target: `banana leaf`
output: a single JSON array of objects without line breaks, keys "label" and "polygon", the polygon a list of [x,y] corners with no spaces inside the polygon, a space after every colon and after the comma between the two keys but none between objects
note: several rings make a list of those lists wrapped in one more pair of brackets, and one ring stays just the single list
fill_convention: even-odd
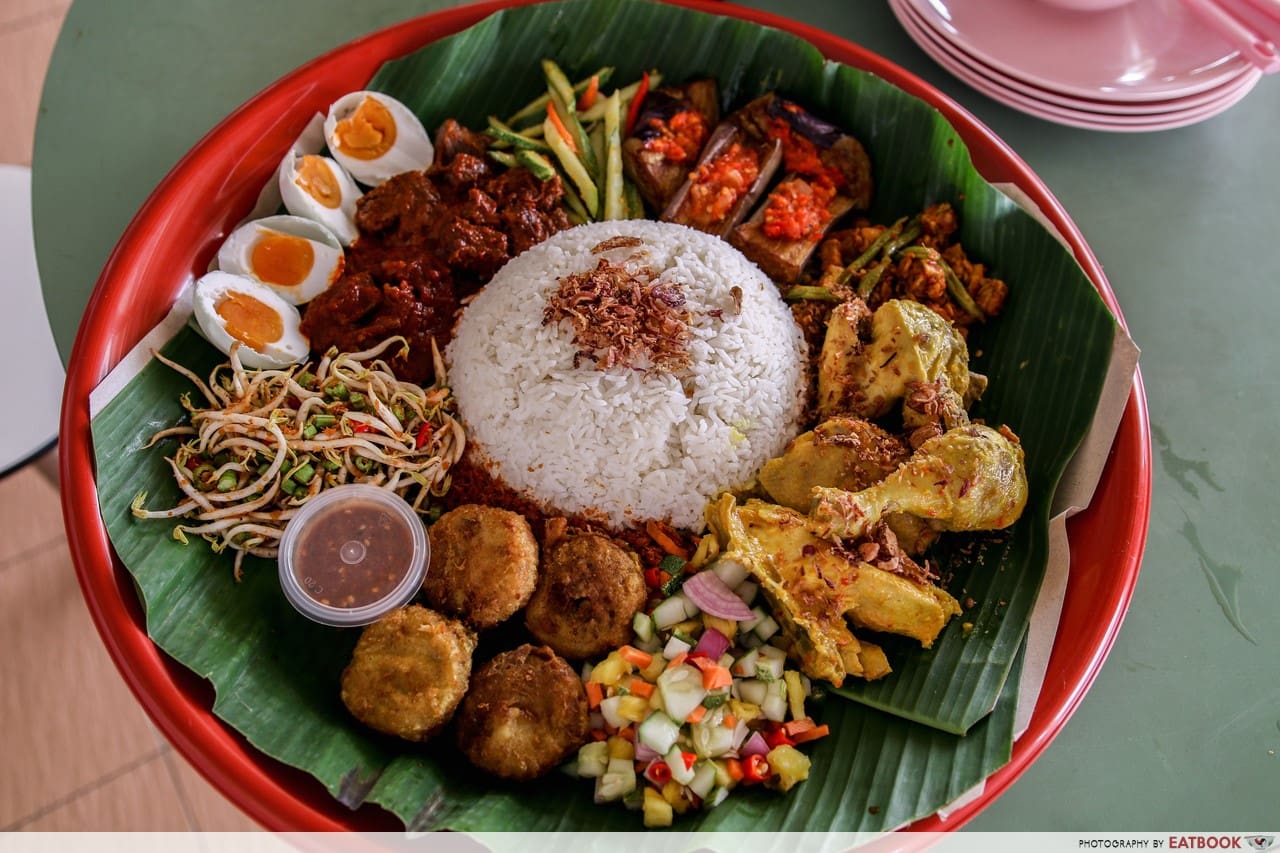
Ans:
[{"label": "banana leaf", "polygon": [[[640,0],[571,0],[505,10],[469,29],[384,66],[368,85],[408,103],[430,128],[449,116],[479,128],[488,114],[509,115],[541,91],[538,60],[553,56],[573,78],[610,64],[623,83],[656,66],[672,81],[705,73],[718,76],[726,109],[775,88],[860,137],[872,157],[879,187],[871,218],[888,222],[938,201],[950,201],[959,212],[965,248],[1010,284],[1012,294],[1004,315],[973,333],[974,367],[990,376],[990,389],[976,414],[991,423],[1007,423],[1020,435],[1027,452],[1030,498],[1023,520],[1003,534],[959,542],[939,556],[955,595],[976,602],[929,650],[889,643],[895,674],[876,684],[846,689],[817,706],[833,735],[814,744],[812,777],[785,796],[759,791],[738,792],[714,811],[681,819],[679,829],[882,831],[930,814],[1009,761],[1020,650],[1045,566],[1049,507],[1058,478],[1092,419],[1104,379],[1115,323],[1077,263],[1046,230],[978,175],[954,130],[933,108],[872,75],[825,61],[810,44],[774,29]],[[556,775],[535,786],[504,785],[471,770],[445,737],[422,748],[379,736],[354,723],[339,700],[337,685],[357,633],[316,626],[292,610],[278,588],[274,562],[249,559],[241,584],[233,581],[229,556],[172,540],[165,522],[134,520],[128,505],[143,490],[151,507],[179,499],[159,450],[143,447],[153,432],[182,418],[179,396],[191,390],[185,379],[158,363],[149,364],[93,422],[100,502],[112,544],[137,584],[151,638],[172,657],[212,682],[216,692],[213,711],[263,752],[314,775],[344,804],[380,803],[415,830],[527,831],[638,829],[638,815],[592,804],[590,783]],[[186,329],[166,347],[166,355],[204,375],[221,356]]]},{"label": "banana leaf", "polygon": [[[960,213],[960,239],[972,257],[986,262],[1014,291],[1004,314],[970,337],[974,370],[989,374],[990,386],[974,416],[1013,427],[1026,448],[1031,495],[1024,519],[1009,535],[956,538],[944,565],[953,572],[952,591],[978,608],[953,622],[931,650],[913,649],[889,639],[895,676],[874,684],[848,685],[840,694],[947,731],[962,733],[992,709],[1026,628],[1047,558],[1049,509],[1058,478],[1093,417],[1109,360],[1115,322],[1073,257],[1046,230],[978,174],[953,128],[930,106],[873,75],[823,60],[812,46],[788,34],[735,19],[659,7],[647,2],[555,3],[524,14],[502,13],[453,38],[383,66],[369,86],[405,100],[429,125],[450,116],[477,127],[490,114],[508,115],[538,94],[542,86],[527,58],[551,55],[573,79],[611,64],[616,82],[636,79],[647,68],[658,68],[672,81],[710,72],[720,80],[725,111],[771,89],[791,97],[860,138],[872,159],[877,189],[870,218],[886,223],[938,201],[950,201]],[[481,66],[499,79],[527,81],[523,86],[497,87],[474,71]]]}]

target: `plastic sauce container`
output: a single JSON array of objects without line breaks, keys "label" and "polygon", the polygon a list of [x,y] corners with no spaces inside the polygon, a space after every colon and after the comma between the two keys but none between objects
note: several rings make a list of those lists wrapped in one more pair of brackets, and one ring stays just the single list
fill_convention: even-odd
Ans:
[{"label": "plastic sauce container", "polygon": [[429,544],[423,523],[406,501],[389,490],[366,484],[348,484],[328,489],[306,503],[287,524],[282,537],[278,557],[280,582],[285,596],[298,611],[317,622],[334,626],[358,626],[368,624],[410,601],[421,587],[429,562]]}]

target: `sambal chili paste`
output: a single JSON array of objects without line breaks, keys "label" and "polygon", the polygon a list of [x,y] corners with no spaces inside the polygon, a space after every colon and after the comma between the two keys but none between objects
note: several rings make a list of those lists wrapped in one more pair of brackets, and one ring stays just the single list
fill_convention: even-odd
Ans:
[{"label": "sambal chili paste", "polygon": [[690,221],[709,228],[725,220],[740,199],[750,191],[760,174],[760,154],[756,148],[735,141],[727,146],[724,151],[695,170],[684,207]]},{"label": "sambal chili paste", "polygon": [[835,195],[835,189],[829,184],[821,182],[810,182],[800,178],[792,178],[780,183],[771,194],[764,210],[763,231],[768,237],[795,241],[804,240],[817,240],[832,217],[828,206]]},{"label": "sambal chili paste", "polygon": [[828,207],[839,189],[848,184],[847,178],[841,170],[822,161],[819,148],[814,142],[795,131],[787,119],[776,116],[769,120],[767,138],[781,141],[785,172],[796,177],[783,181],[771,194],[764,212],[763,232],[768,237],[795,241],[817,239],[832,217]]},{"label": "sambal chili paste", "polygon": [[681,110],[668,119],[658,116],[650,118],[644,127],[637,131],[645,149],[660,154],[673,163],[689,162],[696,158],[708,136],[709,130],[705,117],[694,110]]}]

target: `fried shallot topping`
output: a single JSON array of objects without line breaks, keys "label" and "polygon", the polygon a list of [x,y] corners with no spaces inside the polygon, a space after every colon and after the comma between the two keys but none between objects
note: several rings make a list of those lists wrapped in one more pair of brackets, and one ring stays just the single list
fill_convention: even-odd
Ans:
[{"label": "fried shallot topping", "polygon": [[938,581],[938,576],[932,564],[926,560],[923,564],[918,563],[902,549],[894,532],[884,522],[874,526],[865,537],[855,542],[841,542],[842,549],[852,558],[869,564],[881,570],[899,575],[919,584],[930,584]]},{"label": "fried shallot topping", "polygon": [[685,297],[679,282],[661,280],[648,268],[635,269],[601,258],[594,269],[562,278],[555,293],[550,296],[541,321],[544,327],[568,318],[573,328],[573,341],[577,348],[574,359],[576,368],[584,357],[595,362],[597,369],[620,367],[675,372],[689,365],[691,333]]},{"label": "fried shallot topping", "polygon": [[631,237],[619,235],[608,239],[594,246],[590,251],[594,254],[602,254],[609,251],[622,248],[637,248],[643,245],[643,241],[636,237]]}]

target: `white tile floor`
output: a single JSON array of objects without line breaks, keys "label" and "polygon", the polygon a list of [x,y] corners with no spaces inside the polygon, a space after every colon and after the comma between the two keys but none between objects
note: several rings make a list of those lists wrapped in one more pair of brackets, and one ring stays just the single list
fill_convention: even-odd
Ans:
[{"label": "white tile floor", "polygon": [[[6,765],[0,776],[0,830],[98,831],[252,831],[257,826],[205,782],[156,732],[118,674],[94,628],[77,584],[64,534],[57,489],[33,465],[0,479],[0,691],[0,752]],[[0,75],[0,115],[5,116],[5,132],[0,134],[0,162],[30,166],[35,122],[44,74],[68,4],[46,0],[0,0],[0,49],[4,73]]]}]

